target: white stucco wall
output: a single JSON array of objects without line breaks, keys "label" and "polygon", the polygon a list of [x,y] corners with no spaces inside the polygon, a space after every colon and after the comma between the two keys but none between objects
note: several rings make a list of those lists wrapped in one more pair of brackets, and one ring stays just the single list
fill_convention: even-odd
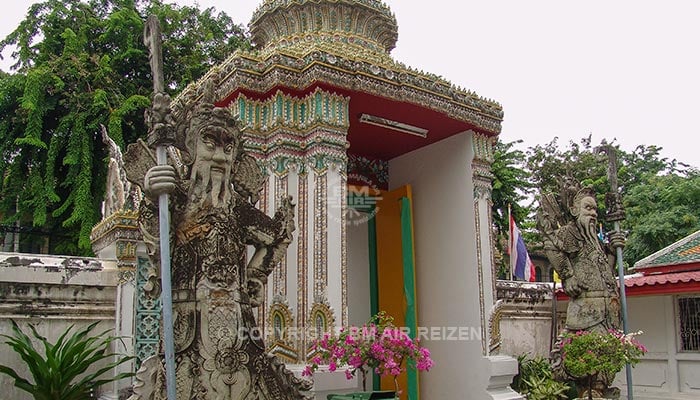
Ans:
[{"label": "white stucco wall", "polygon": [[[509,355],[515,357],[525,354],[531,357],[539,356],[549,358],[553,341],[563,327],[566,316],[566,306],[560,302],[552,303],[552,286],[548,283],[499,280],[496,283],[498,301],[491,322],[498,327],[496,333],[491,339],[497,344],[493,350],[493,354]],[[553,306],[558,308],[557,315],[557,328],[552,332]]]},{"label": "white stucco wall", "polygon": [[501,345],[498,353],[516,357],[522,354],[526,354],[532,357],[538,356],[549,358],[550,354],[550,349],[552,345],[551,319],[551,311],[538,312],[533,310],[526,305],[519,305],[508,310],[502,318],[500,322]]},{"label": "white stucco wall", "polygon": [[370,294],[368,228],[367,222],[364,223],[348,223],[347,228],[348,266],[347,282],[348,288],[348,321],[350,325],[360,326],[366,323],[371,316],[370,303],[371,294]]},{"label": "white stucco wall", "polygon": [[[28,325],[33,324],[39,333],[45,337],[52,343],[71,325],[75,325],[74,332],[97,320],[101,322],[94,332],[99,332],[114,328],[117,275],[116,263],[94,259],[14,253],[0,253],[0,334],[13,335],[10,320],[15,320],[23,331],[31,336]],[[0,348],[0,363],[15,369],[21,376],[30,377],[27,367],[9,346],[2,344]],[[27,400],[31,398],[27,393],[14,387],[13,380],[2,373],[0,377],[0,385],[3,389],[0,399]],[[42,346],[38,343],[37,350]]]},{"label": "white stucco wall", "polygon": [[389,162],[390,180],[390,190],[408,184],[412,185],[415,242],[418,320],[419,326],[437,330],[437,334],[423,341],[423,345],[429,348],[436,365],[430,372],[420,374],[421,398],[428,399],[487,398],[486,388],[489,377],[489,366],[482,354],[480,336],[467,334],[463,340],[449,340],[444,331],[451,328],[464,328],[470,331],[481,329],[474,215],[474,202],[471,163],[472,156],[471,133],[462,133],[434,144],[396,158]]},{"label": "white stucco wall", "polygon": [[[627,302],[628,306],[629,330],[633,332],[640,330],[644,332],[637,338],[647,347],[648,352],[639,364],[633,368],[632,379],[634,386],[634,398],[639,400],[676,399],[695,399],[700,398],[700,352],[679,352],[677,341],[677,313],[675,296],[669,295],[641,296],[628,297]],[[626,394],[626,380],[624,371],[617,376],[616,383]]]}]

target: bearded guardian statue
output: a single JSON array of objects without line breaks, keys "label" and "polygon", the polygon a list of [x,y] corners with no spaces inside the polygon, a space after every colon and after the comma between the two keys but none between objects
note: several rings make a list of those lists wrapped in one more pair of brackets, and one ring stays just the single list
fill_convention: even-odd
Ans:
[{"label": "bearded guardian statue", "polygon": [[598,236],[597,204],[594,191],[589,188],[579,188],[577,184],[565,183],[558,199],[553,194],[543,194],[537,217],[537,225],[544,238],[544,250],[549,261],[561,279],[565,293],[570,297],[567,310],[566,329],[573,332],[583,330],[606,331],[610,329],[620,329],[620,298],[616,279],[613,274],[614,266],[614,248],[623,245],[624,238],[623,234],[613,234],[609,236],[610,243],[603,243]]},{"label": "bearded guardian statue", "polygon": [[[256,399],[305,399],[301,392],[310,389],[309,383],[296,378],[273,356],[268,355],[252,309],[262,304],[267,277],[286,252],[294,230],[294,209],[290,198],[284,198],[273,218],[254,207],[264,180],[261,171],[253,158],[244,153],[241,134],[229,110],[214,106],[213,86],[208,85],[195,105],[171,114],[175,130],[175,149],[170,149],[171,164],[154,166],[148,147],[143,141],[129,147],[127,165],[131,165],[130,179],[142,186],[146,195],[140,210],[140,225],[152,255],[151,265],[159,266],[157,197],[164,192],[170,194],[171,231],[172,287],[177,399],[251,400]],[[137,375],[132,399],[156,400],[166,398],[163,347],[162,340],[159,354],[145,360]],[[153,297],[159,294],[159,270],[155,266],[147,289]]]}]

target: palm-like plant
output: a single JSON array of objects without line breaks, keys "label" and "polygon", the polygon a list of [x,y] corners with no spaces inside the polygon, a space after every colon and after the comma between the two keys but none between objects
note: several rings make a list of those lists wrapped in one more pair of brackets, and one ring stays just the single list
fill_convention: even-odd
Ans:
[{"label": "palm-like plant", "polygon": [[[134,375],[126,372],[111,376],[100,378],[105,373],[112,370],[117,366],[135,357],[119,355],[110,351],[110,343],[120,338],[108,335],[109,329],[95,335],[90,334],[99,322],[93,323],[81,330],[69,335],[74,326],[72,325],[52,344],[43,336],[39,334],[33,325],[29,325],[33,337],[41,342],[44,348],[44,355],[35,349],[32,339],[20,329],[16,322],[12,320],[13,335],[0,335],[7,339],[6,343],[17,353],[28,367],[34,382],[22,377],[13,369],[4,365],[0,365],[0,372],[8,375],[14,379],[15,386],[31,394],[35,400],[83,400],[89,397],[92,390],[104,384]],[[101,360],[116,357],[115,361],[109,363],[93,372],[88,370],[92,365]]]}]

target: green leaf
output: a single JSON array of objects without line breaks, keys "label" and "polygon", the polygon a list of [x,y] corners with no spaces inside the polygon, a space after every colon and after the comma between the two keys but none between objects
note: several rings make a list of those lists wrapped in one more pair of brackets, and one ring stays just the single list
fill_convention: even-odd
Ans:
[{"label": "green leaf", "polygon": [[[222,62],[240,46],[248,46],[243,29],[224,14],[159,2],[108,0],[102,1],[46,0],[31,6],[25,17],[0,44],[0,50],[13,46],[14,74],[0,74],[0,167],[3,174],[0,189],[0,215],[4,220],[14,218],[23,226],[37,224],[50,233],[49,251],[91,256],[90,231],[100,218],[101,201],[105,191],[107,150],[101,140],[99,124],[107,126],[110,135],[122,148],[147,134],[142,112],[148,107],[152,84],[148,54],[141,37],[145,16],[152,14],[159,15],[163,28],[167,86],[172,96],[200,77],[213,65]],[[39,175],[43,185],[27,181],[31,172]],[[21,201],[19,214],[15,208],[17,198]]]},{"label": "green leaf", "polygon": [[[43,344],[45,358],[34,349],[30,338],[12,320],[14,336],[1,335],[9,340],[5,342],[16,352],[29,368],[34,382],[22,377],[9,367],[0,366],[0,372],[13,378],[17,387],[30,393],[37,399],[55,400],[84,399],[93,386],[104,384],[134,375],[130,373],[121,373],[114,376],[101,377],[113,370],[117,366],[129,361],[134,357],[122,356],[108,351],[111,342],[118,339],[109,335],[110,329],[97,334],[92,333],[98,323],[97,321],[75,332],[73,325],[60,335],[56,342],[51,343],[37,331],[33,325],[29,325],[32,335]],[[105,359],[114,360],[116,356],[117,360],[95,369],[95,363]]]}]

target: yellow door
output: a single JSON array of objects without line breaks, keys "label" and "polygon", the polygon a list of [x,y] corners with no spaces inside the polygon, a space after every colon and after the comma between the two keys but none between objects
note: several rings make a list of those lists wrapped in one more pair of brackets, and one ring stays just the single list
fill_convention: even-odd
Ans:
[{"label": "yellow door", "polygon": [[[374,219],[376,244],[376,302],[373,301],[377,308],[371,312],[385,311],[394,318],[394,324],[398,327],[409,327],[411,337],[415,337],[417,326],[414,249],[413,242],[412,201],[410,185],[388,192],[382,192],[381,199],[377,199]],[[407,372],[398,377],[398,386],[402,391],[401,400],[418,400],[418,373],[410,367]],[[396,390],[393,376],[381,377],[380,390]]]}]

